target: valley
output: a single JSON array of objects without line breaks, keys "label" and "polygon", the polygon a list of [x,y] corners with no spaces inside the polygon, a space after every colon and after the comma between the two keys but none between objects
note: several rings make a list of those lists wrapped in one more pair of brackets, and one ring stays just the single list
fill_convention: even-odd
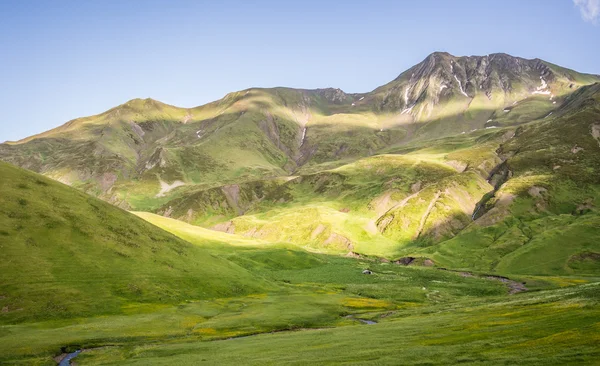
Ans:
[{"label": "valley", "polygon": [[195,108],[180,108],[149,99],[135,99],[96,116],[80,118],[26,139],[0,145],[0,364],[52,365],[65,354],[83,349],[72,362],[103,365],[372,363],[381,364],[593,364],[600,354],[600,76],[580,73],[537,59],[530,60],[502,54],[460,57],[437,51],[390,82],[367,93],[348,94],[338,89],[253,88],[227,94],[223,99]]}]

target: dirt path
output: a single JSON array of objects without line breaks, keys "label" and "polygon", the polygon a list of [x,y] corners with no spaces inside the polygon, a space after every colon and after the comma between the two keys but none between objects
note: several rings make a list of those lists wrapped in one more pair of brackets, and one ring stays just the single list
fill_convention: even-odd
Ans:
[{"label": "dirt path", "polygon": [[474,277],[497,281],[504,283],[508,288],[511,295],[516,293],[528,291],[527,287],[522,283],[515,281],[503,276],[493,275],[487,275],[483,274],[481,275],[475,274],[471,272],[465,271],[454,270],[443,268],[437,268],[440,270],[448,271],[458,273],[464,277]]}]

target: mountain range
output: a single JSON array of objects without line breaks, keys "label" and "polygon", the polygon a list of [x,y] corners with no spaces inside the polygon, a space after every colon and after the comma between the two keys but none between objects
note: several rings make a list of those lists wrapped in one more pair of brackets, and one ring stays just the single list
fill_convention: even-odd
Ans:
[{"label": "mountain range", "polygon": [[193,108],[180,108],[149,99],[135,99],[98,115],[76,119],[54,129],[21,140],[0,143],[0,321],[0,363],[49,364],[78,349],[87,349],[77,360],[88,364],[196,364],[202,361],[230,364],[260,364],[277,359],[289,362],[339,362],[398,364],[398,348],[408,363],[469,363],[491,364],[592,362],[597,359],[600,253],[600,76],[576,72],[538,59],[529,60],[504,54],[460,57],[437,51],[386,84],[366,93],[346,93],[339,89],[252,88],[232,93],[217,101]]},{"label": "mountain range", "polygon": [[529,60],[499,53],[483,56],[457,57],[438,51],[384,85],[368,93],[348,94],[339,89],[253,88],[231,93],[215,102],[189,109],[175,107],[150,99],[130,101],[101,114],[70,121],[58,128],[15,142],[0,144],[0,159],[43,174],[126,209],[158,213],[209,228],[263,239],[292,242],[327,251],[342,251],[389,256],[406,254],[406,247],[435,244],[455,237],[475,220],[480,227],[497,223],[525,194],[529,206],[538,215],[570,213],[580,207],[594,206],[596,196],[569,197],[559,203],[552,184],[556,181],[598,183],[592,166],[597,160],[598,125],[592,116],[597,110],[599,76],[579,73],[538,59]]}]

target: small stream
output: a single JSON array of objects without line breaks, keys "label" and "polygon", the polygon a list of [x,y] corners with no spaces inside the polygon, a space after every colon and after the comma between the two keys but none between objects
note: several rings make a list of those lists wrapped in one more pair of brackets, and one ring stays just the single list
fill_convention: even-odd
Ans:
[{"label": "small stream", "polygon": [[355,318],[361,322],[361,323],[370,325],[377,324],[377,322],[375,321],[363,319]]},{"label": "small stream", "polygon": [[68,366],[70,365],[70,361],[76,357],[81,353],[81,350],[77,350],[77,351],[70,353],[59,363],[59,366]]}]

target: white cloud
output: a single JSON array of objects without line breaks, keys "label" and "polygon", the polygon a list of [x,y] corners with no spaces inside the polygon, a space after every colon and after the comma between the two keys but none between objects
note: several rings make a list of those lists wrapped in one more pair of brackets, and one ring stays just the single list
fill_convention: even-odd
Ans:
[{"label": "white cloud", "polygon": [[597,25],[597,22],[600,18],[600,0],[573,0],[574,4],[580,9],[581,15],[584,21],[591,22]]}]

